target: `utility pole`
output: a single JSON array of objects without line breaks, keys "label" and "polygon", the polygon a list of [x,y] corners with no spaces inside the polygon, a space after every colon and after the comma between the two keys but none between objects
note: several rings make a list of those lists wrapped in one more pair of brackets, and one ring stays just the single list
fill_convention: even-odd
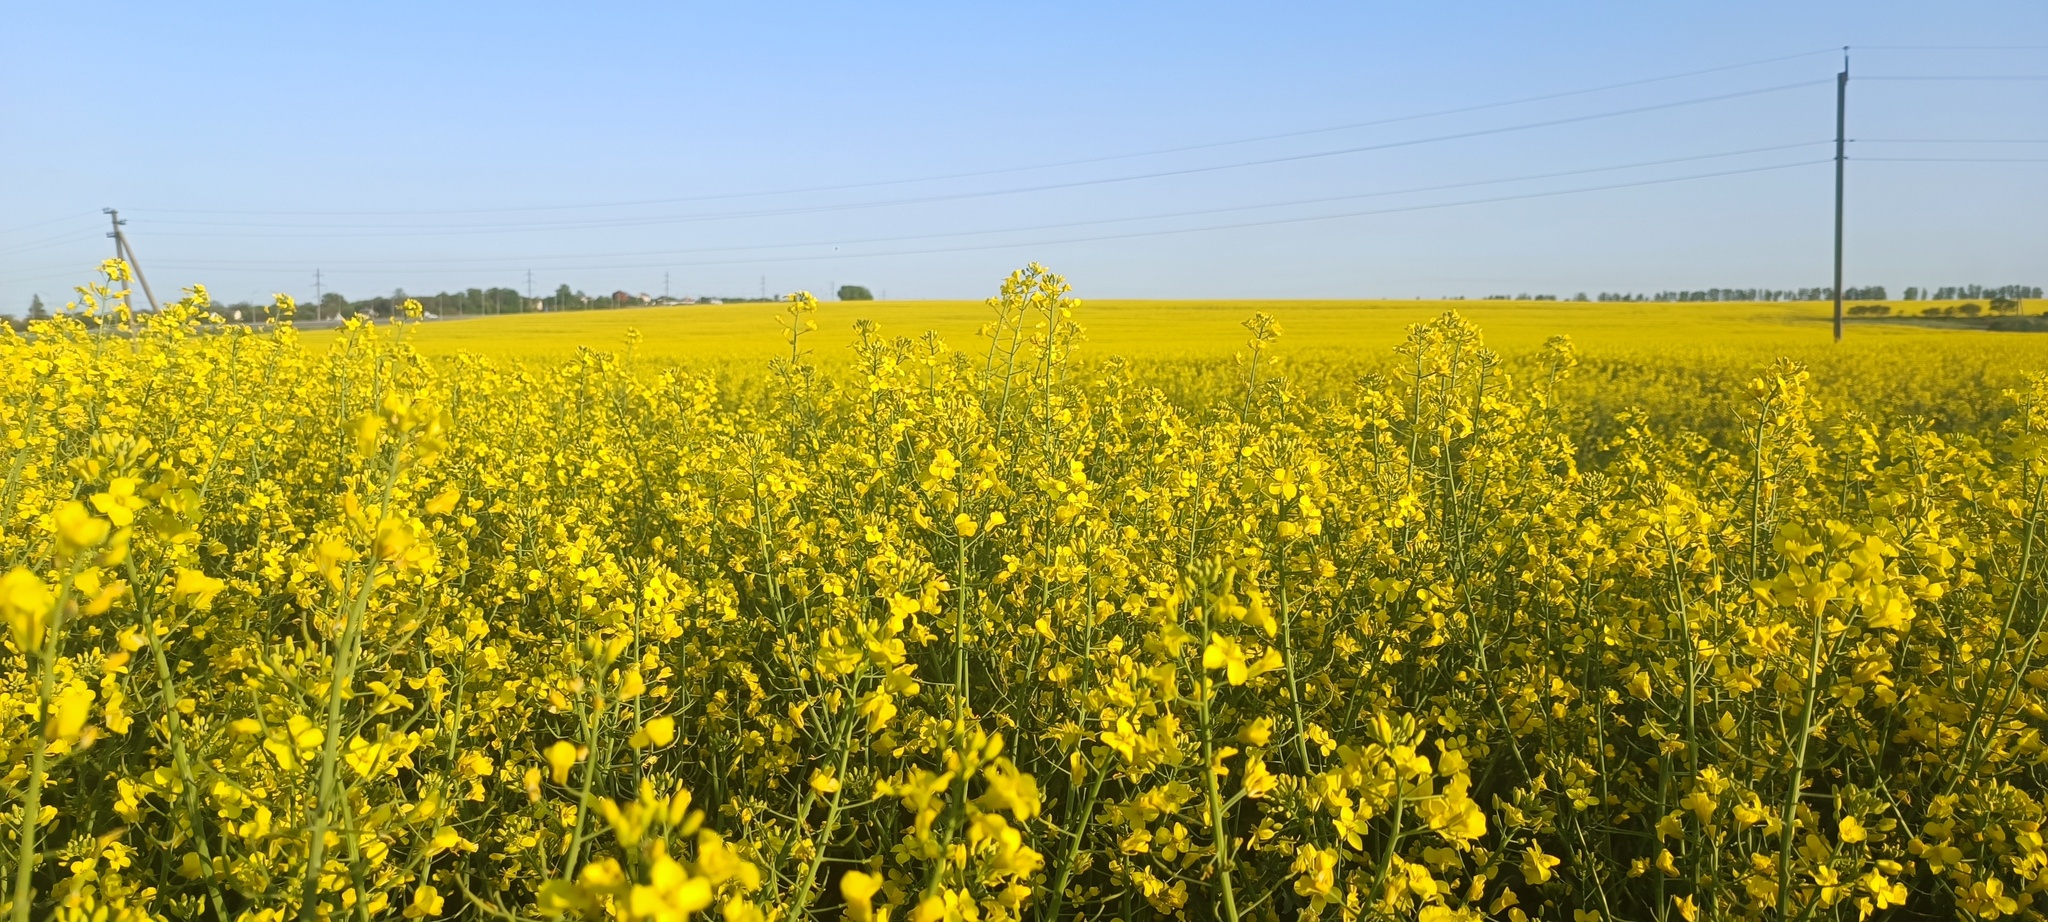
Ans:
[{"label": "utility pole", "polygon": [[762,275],[760,281],[759,297],[765,301],[766,296],[765,275]]},{"label": "utility pole", "polygon": [[1834,341],[1840,342],[1843,335],[1843,285],[1844,199],[1846,102],[1846,89],[1849,78],[1848,46],[1844,46],[1843,70],[1838,74],[1837,89],[1837,124],[1835,170],[1833,283],[1834,306],[1833,319]]},{"label": "utility pole", "polygon": [[670,273],[664,272],[664,290],[663,299],[665,301],[670,299]]},{"label": "utility pole", "polygon": [[324,291],[320,269],[316,268],[316,276],[315,280],[316,296],[314,311],[316,321],[320,319],[321,303],[324,298]]},{"label": "utility pole", "polygon": [[103,213],[109,215],[112,229],[108,236],[116,242],[116,258],[125,261],[134,272],[143,289],[153,311],[159,309],[144,275],[121,228],[126,222],[119,218],[117,209],[104,208]]}]

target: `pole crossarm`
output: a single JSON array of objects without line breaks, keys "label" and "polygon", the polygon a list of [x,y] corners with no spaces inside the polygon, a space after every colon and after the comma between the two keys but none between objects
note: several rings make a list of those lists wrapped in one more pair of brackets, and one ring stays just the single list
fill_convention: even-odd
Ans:
[{"label": "pole crossarm", "polygon": [[116,258],[126,263],[134,273],[144,292],[152,311],[160,310],[158,304],[135,255],[132,246],[121,229],[126,222],[119,218],[118,210],[106,207],[102,212],[110,216],[111,230],[108,236],[116,242]]}]

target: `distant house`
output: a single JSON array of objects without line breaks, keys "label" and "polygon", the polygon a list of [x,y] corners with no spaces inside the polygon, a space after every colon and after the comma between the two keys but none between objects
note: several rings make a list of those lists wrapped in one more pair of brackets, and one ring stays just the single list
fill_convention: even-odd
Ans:
[{"label": "distant house", "polygon": [[615,304],[623,305],[629,303],[634,297],[623,290],[617,290],[612,293],[611,297]]}]

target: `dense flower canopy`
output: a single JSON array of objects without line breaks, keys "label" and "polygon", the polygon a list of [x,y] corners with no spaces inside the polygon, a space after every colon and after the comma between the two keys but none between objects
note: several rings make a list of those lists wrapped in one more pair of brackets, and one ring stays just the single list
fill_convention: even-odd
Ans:
[{"label": "dense flower canopy", "polygon": [[67,314],[0,337],[0,609],[7,898],[14,919],[848,919],[852,922],[1180,918],[1661,919],[2036,916],[2048,858],[2042,839],[2048,383],[2021,383],[1997,405],[1959,389],[1998,372],[1965,348],[1927,357],[1919,378],[1838,365],[1864,395],[1785,361],[1744,372],[1742,391],[1703,389],[1701,367],[1609,357],[1582,367],[1569,342],[1503,358],[1456,314],[1414,328],[1396,355],[1341,367],[1284,365],[1279,322],[1256,315],[1237,364],[1087,360],[1066,282],[1034,265],[1004,281],[981,339],[966,348],[857,327],[850,362],[821,367],[808,295],[783,306],[787,356],[752,374],[641,364],[631,344],[549,366],[422,358],[397,325],[352,324],[324,349],[302,343],[282,297],[267,327],[220,324],[202,288],[150,315],[130,312],[118,262]]}]

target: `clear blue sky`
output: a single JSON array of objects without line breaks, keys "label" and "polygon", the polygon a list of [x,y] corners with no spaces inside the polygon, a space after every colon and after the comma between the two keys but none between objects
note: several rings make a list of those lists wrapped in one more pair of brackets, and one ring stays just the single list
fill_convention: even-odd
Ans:
[{"label": "clear blue sky", "polygon": [[[1806,53],[1853,45],[1850,182],[1848,272],[1851,285],[2048,284],[2048,144],[2011,143],[2048,139],[2048,80],[1862,80],[1866,76],[2048,75],[2048,3],[1880,2],[1566,3],[492,4],[361,0],[348,3],[14,4],[0,41],[0,310],[20,314],[33,293],[55,303],[110,249],[99,208],[118,206],[157,292],[205,281],[223,301],[313,292],[313,272],[349,296],[498,285],[646,291],[725,295],[860,283],[893,297],[982,297],[1009,268],[1036,258],[1094,297],[1391,297],[1826,284],[1830,242],[1835,54]],[[1775,62],[1450,115],[1391,120],[1766,60]],[[1904,50],[1878,46],[2037,46],[2003,50]]]}]

